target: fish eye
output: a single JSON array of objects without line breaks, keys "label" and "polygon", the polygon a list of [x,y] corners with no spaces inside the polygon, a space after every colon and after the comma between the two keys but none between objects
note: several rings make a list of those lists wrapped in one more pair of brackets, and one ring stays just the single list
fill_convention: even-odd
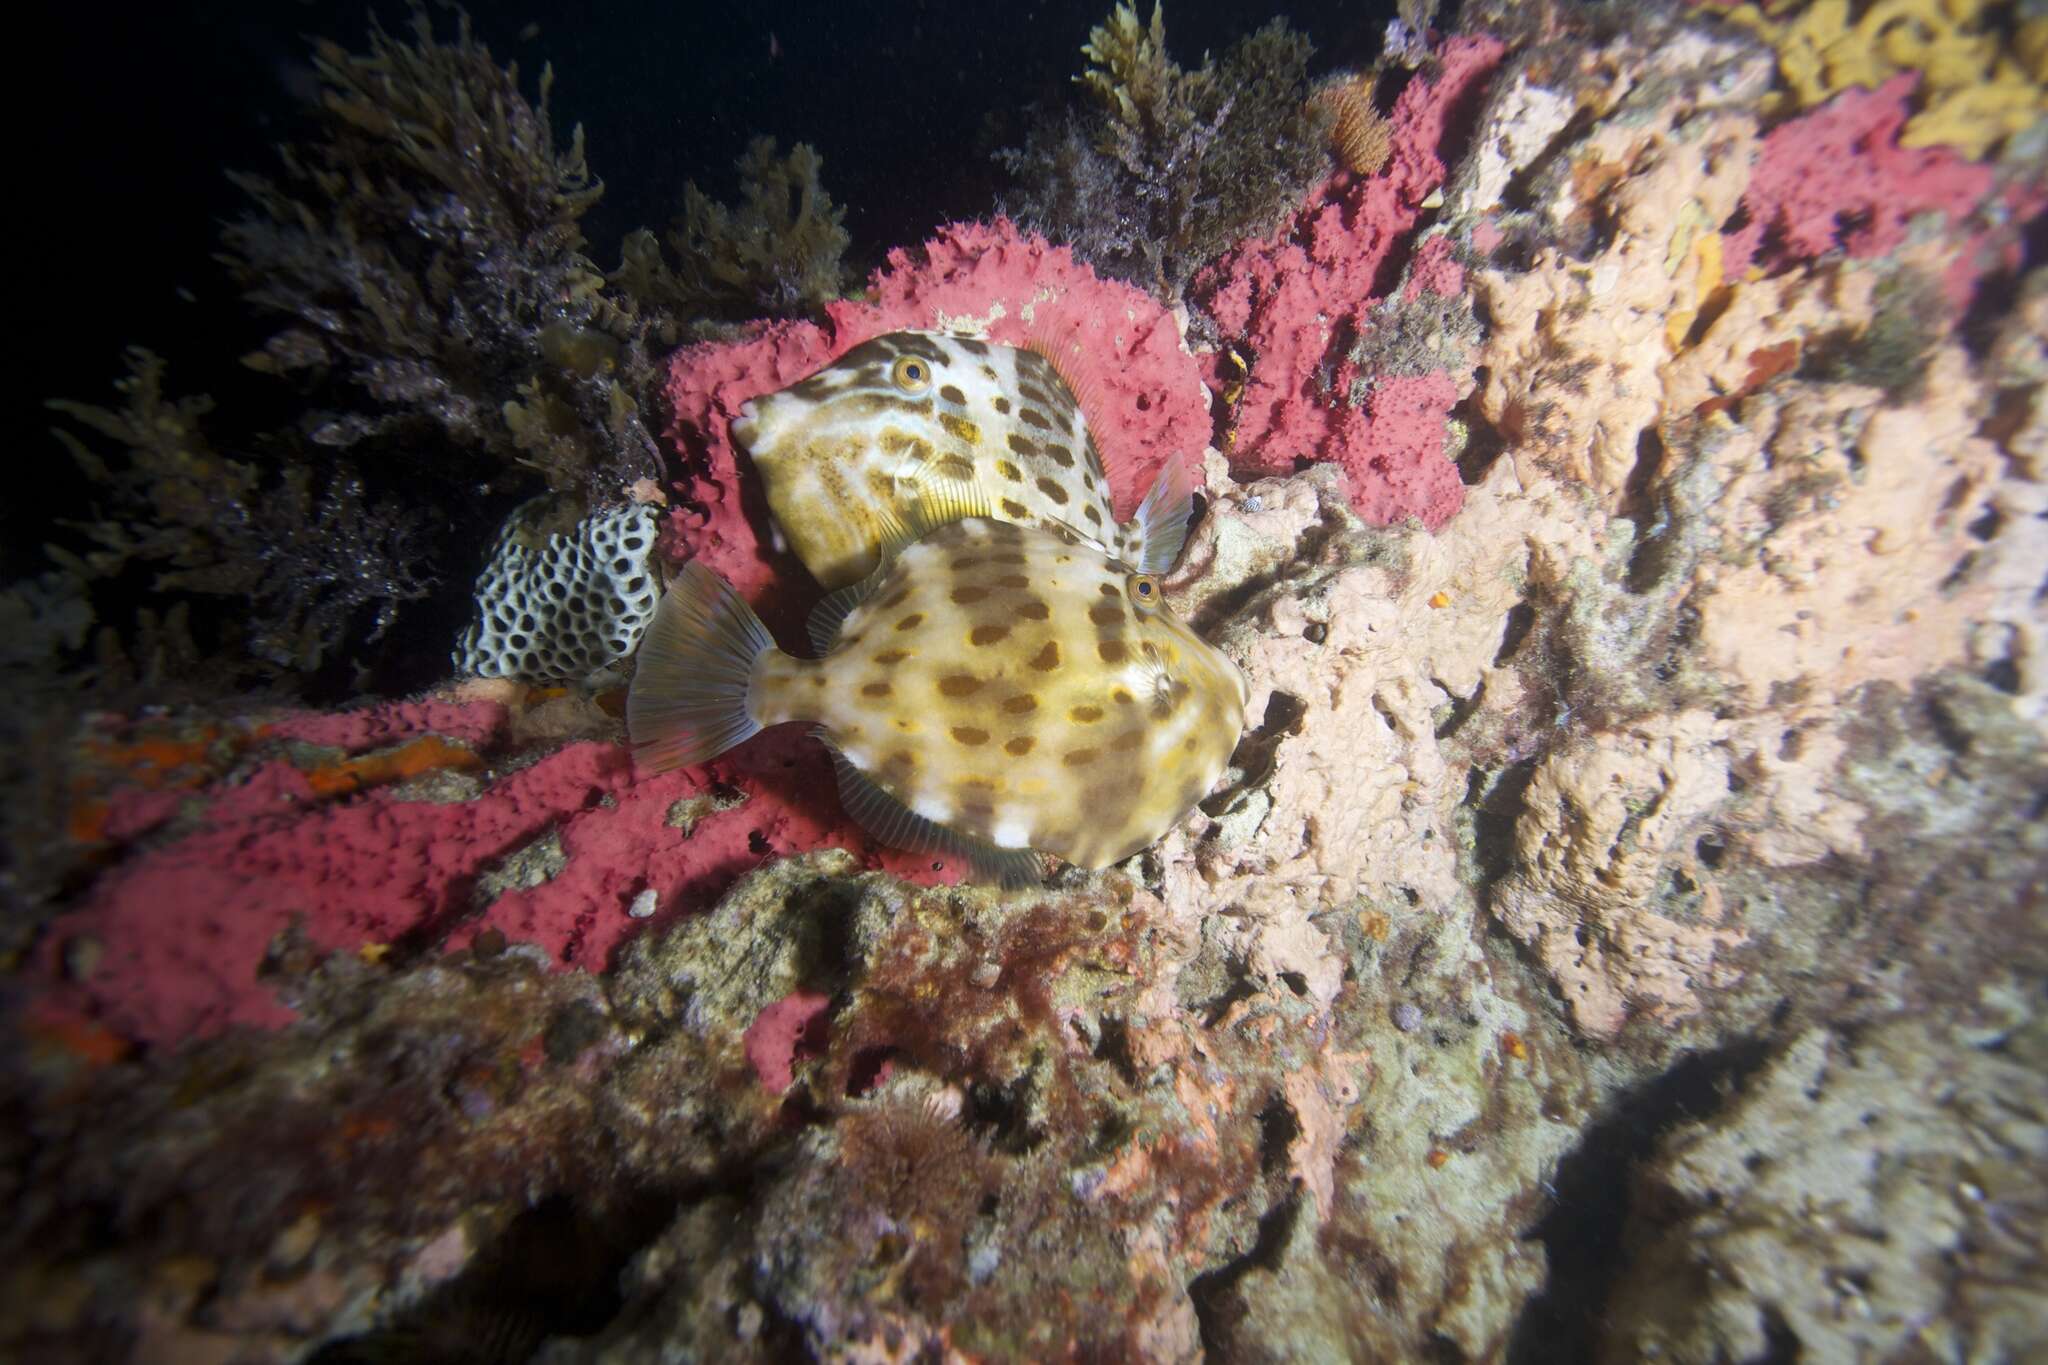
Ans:
[{"label": "fish eye", "polygon": [[1162,599],[1160,590],[1155,578],[1147,574],[1133,574],[1127,581],[1127,593],[1134,604],[1141,608],[1156,606]]},{"label": "fish eye", "polygon": [[921,392],[930,386],[932,376],[930,366],[922,359],[912,356],[901,356],[894,362],[891,372],[891,380],[898,388],[910,393]]}]

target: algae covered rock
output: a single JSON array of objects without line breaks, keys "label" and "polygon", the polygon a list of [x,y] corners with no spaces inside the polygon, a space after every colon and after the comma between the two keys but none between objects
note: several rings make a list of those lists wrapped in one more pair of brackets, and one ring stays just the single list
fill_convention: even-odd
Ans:
[{"label": "algae covered rock", "polygon": [[1940,1020],[1898,1017],[1852,1033],[1815,1028],[1793,1039],[1748,1082],[1721,1115],[1670,1133],[1639,1173],[1642,1211],[1629,1229],[1635,1254],[1614,1295],[1607,1359],[1757,1359],[1788,1350],[1817,1361],[1886,1358],[1922,1352],[1941,1358],[2022,1360],[2048,1349],[2048,1282],[2043,1281],[2041,1184],[2048,1171],[2048,1058],[2038,1022],[1976,1038]]}]

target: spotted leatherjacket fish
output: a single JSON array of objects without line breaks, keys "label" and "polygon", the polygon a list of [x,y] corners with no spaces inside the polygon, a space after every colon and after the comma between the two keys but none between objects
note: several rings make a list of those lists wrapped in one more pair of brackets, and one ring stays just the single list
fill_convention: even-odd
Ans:
[{"label": "spotted leatherjacket fish", "polygon": [[938,527],[899,551],[865,583],[827,608],[845,615],[821,632],[830,647],[820,659],[799,659],[781,651],[746,603],[717,574],[693,562],[672,583],[644,639],[628,705],[629,730],[641,764],[658,769],[700,763],[775,723],[809,721],[834,754],[844,806],[878,838],[894,846],[962,857],[983,874],[1017,885],[1043,870],[1041,851],[1088,869],[1114,864],[1155,841],[1212,789],[1240,738],[1249,688],[1237,667],[1173,615],[1153,575],[1132,569],[1078,533],[974,517]]},{"label": "spotted leatherjacket fish", "polygon": [[1192,479],[1182,459],[1171,460],[1130,523],[1115,523],[1108,479],[1081,406],[1053,363],[1039,352],[934,332],[900,331],[866,341],[802,382],[743,405],[731,432],[761,473],[779,532],[821,585],[834,589],[857,583],[877,568],[890,546],[909,539],[906,524],[935,524],[973,514],[1025,525],[1070,528],[1122,562],[1155,574],[1169,570],[1180,551],[1192,505]]}]

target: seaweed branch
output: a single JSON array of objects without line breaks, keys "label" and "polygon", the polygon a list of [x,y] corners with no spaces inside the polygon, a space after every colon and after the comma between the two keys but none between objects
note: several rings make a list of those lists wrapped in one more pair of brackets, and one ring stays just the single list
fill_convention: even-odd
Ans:
[{"label": "seaweed branch", "polygon": [[823,161],[808,144],[797,143],[786,157],[778,156],[774,138],[755,138],[738,162],[742,200],[736,207],[714,202],[692,182],[685,186],[683,210],[666,239],[679,264],[670,270],[652,233],[643,229],[625,239],[621,269],[611,278],[638,296],[659,300],[679,315],[709,314],[734,320],[813,313],[844,294],[850,279],[842,259],[851,239],[843,227],[844,209],[833,202],[819,180]]},{"label": "seaweed branch", "polygon": [[1314,177],[1327,167],[1323,136],[1331,113],[1306,97],[1310,42],[1278,19],[1238,43],[1220,61],[1189,71],[1176,64],[1166,50],[1163,9],[1156,4],[1146,24],[1130,4],[1120,4],[1081,49],[1091,64],[1077,79],[1085,103],[1042,119],[1022,147],[997,154],[1020,182],[1008,210],[1024,225],[1070,245],[1101,272],[1144,285],[1171,303],[1203,265],[1247,234],[1271,230],[1297,203]]}]

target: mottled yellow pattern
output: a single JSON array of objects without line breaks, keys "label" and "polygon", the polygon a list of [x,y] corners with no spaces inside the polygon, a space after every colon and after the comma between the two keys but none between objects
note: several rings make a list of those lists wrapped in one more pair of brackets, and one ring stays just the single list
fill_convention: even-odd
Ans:
[{"label": "mottled yellow pattern", "polygon": [[1089,869],[1113,864],[1156,840],[1206,794],[1220,777],[1242,731],[1248,687],[1234,663],[1199,638],[1162,603],[1158,585],[1069,531],[1047,532],[985,517],[940,526],[899,553],[848,615],[825,658],[805,661],[776,650],[730,590],[715,601],[698,580],[673,587],[648,635],[628,712],[635,744],[658,761],[692,763],[770,724],[810,720],[852,767],[908,810],[964,838],[997,850],[1037,849]]},{"label": "mottled yellow pattern", "polygon": [[[971,511],[1005,521],[1044,527],[1067,526],[1127,564],[1163,572],[1177,553],[1186,506],[1165,509],[1182,519],[1165,542],[1153,535],[1144,515],[1120,526],[1114,520],[1108,480],[1084,414],[1052,364],[1034,351],[935,333],[906,331],[877,336],[793,387],[751,401],[732,426],[733,437],[761,471],[773,516],[798,557],[826,588],[858,583],[876,568],[885,547],[903,537],[906,526],[927,526]],[[964,490],[973,502],[933,515],[919,503],[934,496],[957,500]]]}]

